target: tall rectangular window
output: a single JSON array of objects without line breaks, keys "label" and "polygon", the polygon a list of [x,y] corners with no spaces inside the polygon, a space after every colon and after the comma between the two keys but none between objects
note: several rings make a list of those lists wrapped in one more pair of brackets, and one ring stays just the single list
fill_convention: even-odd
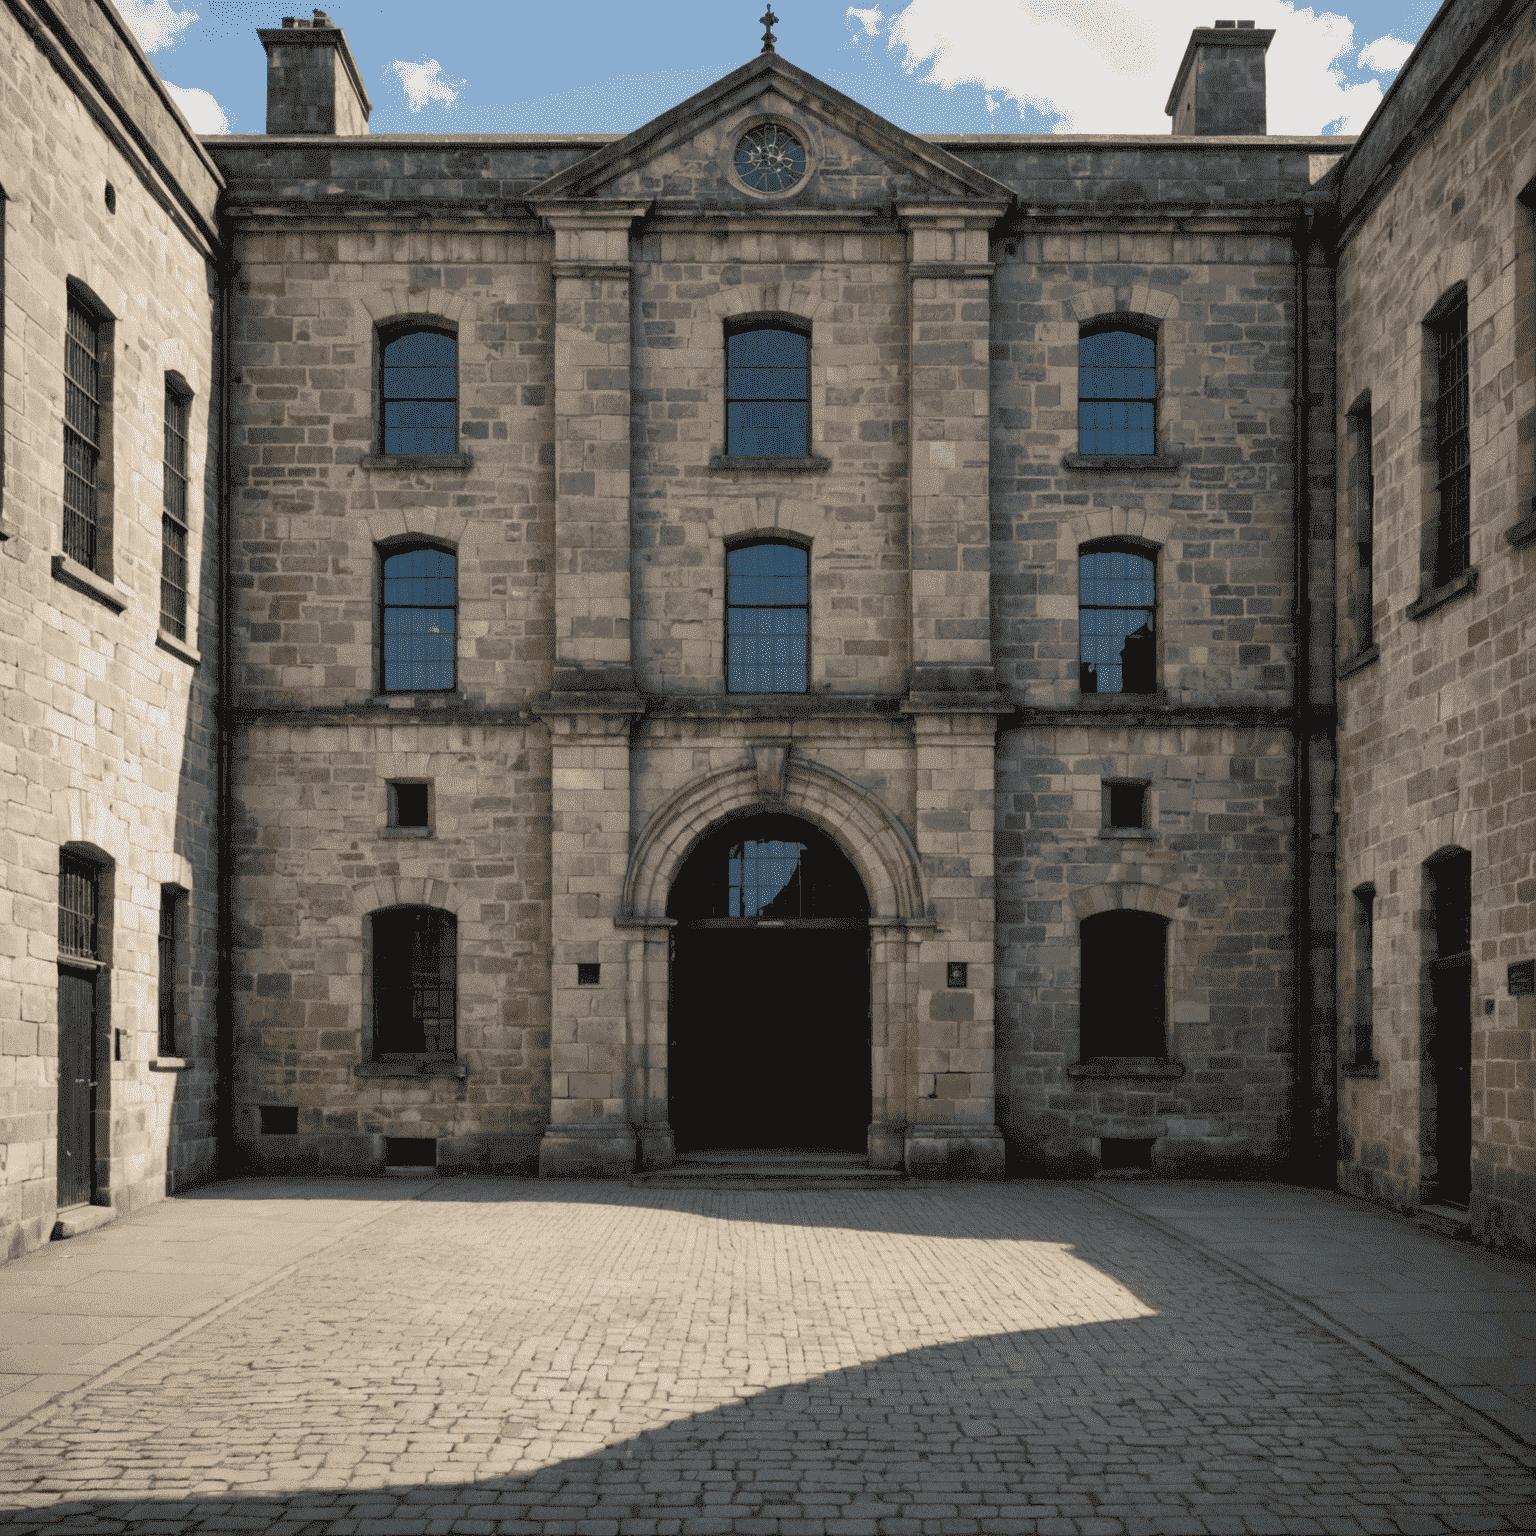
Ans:
[{"label": "tall rectangular window", "polygon": [[456,554],[427,546],[384,554],[382,565],[382,687],[384,691],[450,691],[455,686],[456,629]]},{"label": "tall rectangular window", "polygon": [[1356,570],[1352,593],[1357,651],[1365,651],[1375,643],[1373,612],[1374,504],[1374,486],[1371,407],[1368,401],[1351,416],[1354,452],[1353,467],[1354,529],[1356,552]]},{"label": "tall rectangular window", "polygon": [[452,914],[435,909],[412,907],[381,911],[372,917],[374,1017],[375,1056],[452,1054],[456,1047],[456,922]]},{"label": "tall rectangular window", "polygon": [[1152,551],[1109,542],[1079,547],[1080,692],[1085,693],[1151,694],[1157,689],[1157,661],[1155,636],[1156,570]]},{"label": "tall rectangular window", "polygon": [[165,389],[162,536],[162,564],[160,594],[160,626],[178,639],[186,639],[188,572],[187,482],[186,465],[188,406],[187,399],[168,382]]},{"label": "tall rectangular window", "polygon": [[64,490],[63,553],[94,572],[98,566],[98,476],[101,453],[101,385],[100,323],[80,299],[71,294],[68,300],[65,354]]},{"label": "tall rectangular window", "polygon": [[161,892],[158,944],[158,1051],[163,1056],[177,1055],[177,997],[179,981],[177,961],[177,932],[182,893],[175,887],[162,887]]},{"label": "tall rectangular window", "polygon": [[1115,324],[1083,333],[1079,345],[1079,449],[1085,455],[1126,456],[1156,454],[1156,342],[1152,335]]},{"label": "tall rectangular window", "polygon": [[728,550],[726,560],[726,671],[728,692],[803,692],[807,691],[809,613],[808,552],[798,544],[765,541]]},{"label": "tall rectangular window", "polygon": [[1444,585],[1468,569],[1470,562],[1470,483],[1468,317],[1467,302],[1464,295],[1436,322],[1437,356],[1436,443],[1438,506],[1438,521],[1435,560],[1435,586]]},{"label": "tall rectangular window", "polygon": [[807,336],[785,327],[761,326],[727,335],[727,454],[734,456],[802,456],[809,453],[808,411],[809,403],[809,344]]},{"label": "tall rectangular window", "polygon": [[97,864],[67,853],[60,856],[58,908],[58,949],[61,957],[94,961],[100,958],[99,935],[99,902],[100,872]]},{"label": "tall rectangular window", "polygon": [[1355,890],[1355,994],[1353,1060],[1356,1066],[1374,1064],[1373,984],[1374,914],[1375,889],[1370,885],[1363,885]]}]

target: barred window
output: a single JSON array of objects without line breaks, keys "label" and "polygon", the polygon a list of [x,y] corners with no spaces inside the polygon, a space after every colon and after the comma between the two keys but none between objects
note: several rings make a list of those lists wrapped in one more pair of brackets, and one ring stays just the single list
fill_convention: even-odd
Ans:
[{"label": "barred window", "polygon": [[1122,544],[1104,543],[1081,547],[1079,559],[1080,690],[1084,693],[1150,694],[1156,690],[1156,648],[1155,637],[1156,589],[1154,558],[1146,550]]},{"label": "barred window", "polygon": [[1167,920],[1155,914],[1128,910],[1115,910],[1088,917],[1081,923],[1080,1002],[1080,1059],[1086,1061],[1108,1057],[1166,1057],[1166,966]]},{"label": "barred window", "polygon": [[1468,312],[1465,295],[1436,323],[1438,384],[1436,407],[1436,433],[1438,512],[1435,585],[1443,585],[1468,569],[1470,562],[1470,469],[1468,343]]},{"label": "barred window", "polygon": [[179,981],[177,958],[178,915],[181,905],[182,893],[174,887],[162,887],[161,892],[158,940],[158,1049],[161,1056],[177,1055],[177,996]]},{"label": "barred window", "polygon": [[1116,326],[1082,334],[1079,345],[1079,408],[1080,450],[1083,454],[1120,456],[1156,454],[1156,345],[1152,334]]},{"label": "barred window", "polygon": [[453,335],[429,329],[414,329],[381,335],[381,386],[382,450],[385,454],[449,454],[457,452],[457,394],[456,379],[457,341]]},{"label": "barred window", "polygon": [[431,908],[409,907],[374,913],[372,921],[374,1026],[374,1056],[453,1054],[456,1049],[456,921],[450,913]]},{"label": "barred window", "polygon": [[162,537],[162,564],[160,594],[160,627],[181,640],[186,638],[188,576],[187,473],[187,428],[190,402],[168,381],[165,388]]},{"label": "barred window", "polygon": [[785,327],[763,326],[739,331],[727,335],[727,454],[741,456],[803,456],[809,452],[809,339],[802,333]]},{"label": "barred window", "polygon": [[727,617],[726,658],[728,692],[803,692],[807,690],[809,613],[808,552],[803,546],[781,541],[768,541],[729,549],[726,559]]},{"label": "barred window", "polygon": [[382,686],[384,691],[445,691],[455,687],[456,555],[430,546],[386,554],[382,574]]},{"label": "barred window", "polygon": [[96,570],[98,538],[98,476],[101,452],[101,324],[81,300],[71,294],[68,299],[65,353],[64,492],[63,542],[65,554],[89,569]]},{"label": "barred window", "polygon": [[100,867],[89,860],[65,853],[60,855],[58,909],[58,944],[60,957],[99,961],[99,907]]},{"label": "barred window", "polygon": [[1374,975],[1374,886],[1367,884],[1355,890],[1355,999],[1353,1057],[1355,1065],[1368,1065],[1374,1062],[1374,1030],[1373,1007]]}]

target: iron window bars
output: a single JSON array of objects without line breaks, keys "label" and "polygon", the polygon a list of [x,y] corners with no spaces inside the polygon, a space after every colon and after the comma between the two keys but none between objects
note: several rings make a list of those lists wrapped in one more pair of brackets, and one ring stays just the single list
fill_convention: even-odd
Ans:
[{"label": "iron window bars", "polygon": [[1470,552],[1470,465],[1468,347],[1468,309],[1464,296],[1436,324],[1438,348],[1438,389],[1436,412],[1437,483],[1439,502],[1434,585],[1444,585],[1468,569]]},{"label": "iron window bars", "polygon": [[414,330],[394,335],[383,343],[381,371],[382,450],[386,455],[449,454],[457,451],[456,339],[452,335],[430,330]]},{"label": "iron window bars", "polygon": [[456,921],[450,913],[428,908],[407,908],[377,913],[373,919],[374,1045],[375,1056],[454,1054],[456,1044]]},{"label": "iron window bars", "polygon": [[100,355],[100,323],[77,297],[69,295],[65,351],[64,496],[63,539],[64,553],[91,571],[96,569],[98,534],[98,474],[101,448]]},{"label": "iron window bars", "polygon": [[456,556],[447,551],[426,546],[384,556],[382,583],[382,687],[385,692],[453,690],[455,683]]},{"label": "iron window bars", "polygon": [[1080,689],[1084,693],[1152,694],[1156,686],[1155,620],[1155,563],[1151,556],[1123,547],[1082,550],[1079,562]]},{"label": "iron window bars", "polygon": [[186,639],[188,576],[187,550],[188,546],[186,461],[188,401],[167,382],[164,401],[164,443],[161,582],[160,591],[160,623],[162,628],[179,639]]},{"label": "iron window bars", "polygon": [[809,451],[808,418],[809,388],[809,341],[803,333],[781,327],[761,327],[727,334],[727,456],[805,456]]},{"label": "iron window bars", "polygon": [[1150,335],[1127,329],[1105,329],[1081,336],[1079,347],[1079,449],[1082,454],[1113,456],[1152,455],[1156,453],[1155,399],[1156,395],[1155,340]]},{"label": "iron window bars", "polygon": [[88,860],[67,853],[60,856],[58,908],[58,944],[60,957],[91,961],[99,961],[99,904],[100,868]]},{"label": "iron window bars", "polygon": [[158,1050],[164,1056],[176,1055],[177,1015],[177,972],[176,935],[179,892],[163,888],[161,893],[158,941]]},{"label": "iron window bars", "polygon": [[785,542],[763,542],[728,550],[726,560],[726,671],[728,692],[803,692],[807,691],[809,610],[808,553],[803,547]]}]

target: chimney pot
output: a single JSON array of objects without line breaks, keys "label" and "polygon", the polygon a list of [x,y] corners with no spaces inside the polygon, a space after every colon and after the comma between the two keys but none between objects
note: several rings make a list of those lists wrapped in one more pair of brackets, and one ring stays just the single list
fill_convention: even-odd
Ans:
[{"label": "chimney pot", "polygon": [[1267,131],[1265,55],[1274,35],[1273,29],[1257,29],[1252,21],[1218,20],[1213,27],[1194,28],[1164,111],[1173,118],[1172,133],[1182,136],[1264,135]]},{"label": "chimney pot", "polygon": [[366,134],[372,107],[345,36],[326,12],[315,9],[312,18],[283,17],[281,29],[257,29],[268,59],[266,132],[270,134],[305,135]]}]

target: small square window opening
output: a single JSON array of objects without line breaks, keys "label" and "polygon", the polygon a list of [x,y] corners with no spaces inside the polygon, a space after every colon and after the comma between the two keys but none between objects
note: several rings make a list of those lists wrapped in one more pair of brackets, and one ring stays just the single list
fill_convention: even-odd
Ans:
[{"label": "small square window opening", "polygon": [[389,782],[388,787],[388,824],[393,827],[414,828],[429,828],[429,784],[423,783]]},{"label": "small square window opening", "polygon": [[966,988],[968,984],[968,962],[947,962],[947,987],[952,988]]},{"label": "small square window opening", "polygon": [[578,985],[589,986],[595,986],[600,984],[600,963],[588,962],[579,962],[577,968],[577,975]]},{"label": "small square window opening", "polygon": [[1148,824],[1147,806],[1148,800],[1148,785],[1140,782],[1111,782],[1105,782],[1103,799],[1104,825],[1109,828],[1144,829]]},{"label": "small square window opening", "polygon": [[259,1107],[260,1127],[261,1135],[296,1135],[298,1130],[298,1107],[264,1105]]}]

